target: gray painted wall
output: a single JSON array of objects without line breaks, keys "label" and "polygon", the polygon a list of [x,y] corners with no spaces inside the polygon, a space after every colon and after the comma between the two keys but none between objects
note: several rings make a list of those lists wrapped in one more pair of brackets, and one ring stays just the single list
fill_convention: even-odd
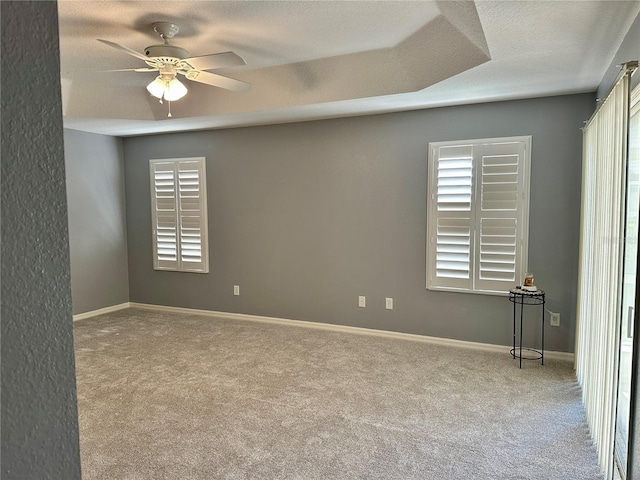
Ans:
[{"label": "gray painted wall", "polygon": [[2,300],[1,400],[2,410],[1,471],[3,480],[20,479],[80,479],[80,467],[74,362],[68,236],[67,223],[61,101],[60,97],[57,7],[56,2],[0,2],[2,63],[1,74],[2,92],[1,201],[2,225],[1,294]]},{"label": "gray painted wall", "polygon": [[[281,125],[127,138],[124,143],[130,295],[130,301],[331,323],[506,345],[511,343],[512,311],[506,297],[426,291],[425,286],[425,258],[427,142],[532,134],[532,185],[529,266],[536,276],[536,284],[548,292],[548,308],[561,314],[561,327],[547,329],[546,349],[573,352],[574,338],[580,202],[582,123],[593,111],[594,95],[577,95]],[[202,156],[207,157],[210,245],[210,275],[154,271],[152,265],[148,159]],[[384,310],[385,297],[394,297],[394,311]],[[357,295],[367,296],[367,308],[357,308]],[[233,296],[233,285],[240,285],[240,296]],[[540,337],[537,329],[528,333],[534,338]]]},{"label": "gray painted wall", "polygon": [[122,139],[71,130],[64,130],[66,178],[68,205],[73,313],[77,314],[123,303],[129,301],[126,225]]}]

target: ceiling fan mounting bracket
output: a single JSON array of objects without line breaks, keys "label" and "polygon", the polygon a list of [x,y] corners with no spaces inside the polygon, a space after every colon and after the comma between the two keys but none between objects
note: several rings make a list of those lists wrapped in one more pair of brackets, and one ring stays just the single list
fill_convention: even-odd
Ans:
[{"label": "ceiling fan mounting bracket", "polygon": [[156,59],[165,63],[164,58],[183,59],[189,58],[189,53],[186,49],[173,45],[169,44],[169,39],[173,38],[179,31],[179,26],[173,23],[167,22],[157,22],[152,24],[153,28],[160,36],[164,40],[164,44],[158,45],[154,45],[146,47],[144,52],[146,56]]},{"label": "ceiling fan mounting bracket", "polygon": [[169,22],[156,22],[152,24],[154,30],[165,40],[173,38],[179,31],[180,27],[176,24]]}]

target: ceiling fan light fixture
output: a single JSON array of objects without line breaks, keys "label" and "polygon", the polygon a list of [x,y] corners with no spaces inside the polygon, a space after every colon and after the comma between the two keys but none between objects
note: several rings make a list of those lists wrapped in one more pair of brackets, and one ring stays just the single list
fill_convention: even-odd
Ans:
[{"label": "ceiling fan light fixture", "polygon": [[146,87],[150,94],[157,98],[162,99],[163,95],[164,95],[165,91],[166,84],[164,80],[163,81],[160,75],[156,79],[149,84]]},{"label": "ceiling fan light fixture", "polygon": [[185,85],[176,78],[174,77],[171,79],[164,78],[160,75],[146,87],[150,94],[161,100],[174,101],[178,100],[185,96],[188,91]]},{"label": "ceiling fan light fixture", "polygon": [[173,78],[167,85],[164,92],[164,96],[165,100],[170,101],[175,101],[180,99],[186,95],[188,91],[185,85],[176,78]]}]

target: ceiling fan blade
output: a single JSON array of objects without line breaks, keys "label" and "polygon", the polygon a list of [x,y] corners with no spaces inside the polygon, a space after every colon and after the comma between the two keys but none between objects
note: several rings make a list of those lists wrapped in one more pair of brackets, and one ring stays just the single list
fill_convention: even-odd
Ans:
[{"label": "ceiling fan blade", "polygon": [[107,45],[125,52],[144,61],[148,61],[150,58],[134,50],[127,47],[114,42],[109,41],[101,39],[96,39],[99,41]]},{"label": "ceiling fan blade", "polygon": [[251,85],[248,83],[227,77],[217,74],[195,70],[190,70],[185,75],[187,79],[198,82],[226,89],[234,91],[243,92],[250,89]]},{"label": "ceiling fan blade", "polygon": [[229,51],[230,52],[225,52],[188,58],[183,61],[188,62],[195,70],[206,70],[226,67],[246,65],[245,60],[241,57],[233,52]]},{"label": "ceiling fan blade", "polygon": [[150,68],[140,68],[120,69],[104,70],[101,72],[125,72],[129,71],[138,72],[152,72],[159,71],[158,68],[154,68],[148,67]]}]

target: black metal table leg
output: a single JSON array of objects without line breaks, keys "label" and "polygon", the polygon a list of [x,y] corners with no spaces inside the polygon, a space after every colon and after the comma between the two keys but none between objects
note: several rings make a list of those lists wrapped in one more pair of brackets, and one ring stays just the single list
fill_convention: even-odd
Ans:
[{"label": "black metal table leg", "polygon": [[543,295],[541,307],[542,309],[541,317],[542,329],[541,350],[541,364],[544,365],[544,321],[545,303],[545,299]]},{"label": "black metal table leg", "polygon": [[523,367],[522,366],[522,348],[523,326],[523,310],[524,302],[523,298],[521,298],[520,307],[520,341],[519,345],[520,353],[519,364],[519,368]]},{"label": "black metal table leg", "polygon": [[513,302],[513,343],[512,358],[514,359],[516,358],[515,354],[516,344],[516,304],[517,303]]}]

